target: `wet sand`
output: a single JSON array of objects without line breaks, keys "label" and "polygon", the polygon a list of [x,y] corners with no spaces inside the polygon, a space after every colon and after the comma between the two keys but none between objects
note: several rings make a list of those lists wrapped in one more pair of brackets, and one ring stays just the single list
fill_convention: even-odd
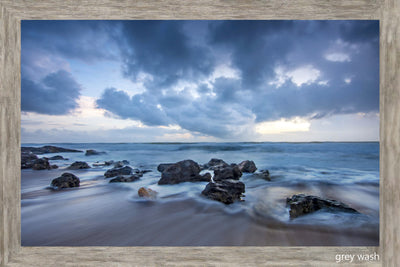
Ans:
[{"label": "wet sand", "polygon": [[[326,246],[379,246],[379,227],[341,227],[334,224],[327,226],[322,225],[283,223],[267,216],[254,216],[243,210],[227,212],[224,204],[210,201],[204,202],[190,198],[184,199],[162,199],[154,201],[132,201],[133,192],[115,185],[101,185],[103,179],[84,181],[80,188],[69,189],[56,192],[46,189],[41,189],[22,194],[22,246]],[[47,183],[62,170],[27,172],[23,174],[22,184],[26,186]]]}]

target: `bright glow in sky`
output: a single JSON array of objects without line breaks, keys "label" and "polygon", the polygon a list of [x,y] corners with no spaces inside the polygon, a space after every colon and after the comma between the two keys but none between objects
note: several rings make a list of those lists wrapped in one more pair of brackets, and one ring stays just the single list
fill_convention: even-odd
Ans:
[{"label": "bright glow in sky", "polygon": [[21,60],[22,143],[59,142],[204,142],[251,141],[379,141],[379,21],[22,21]]}]

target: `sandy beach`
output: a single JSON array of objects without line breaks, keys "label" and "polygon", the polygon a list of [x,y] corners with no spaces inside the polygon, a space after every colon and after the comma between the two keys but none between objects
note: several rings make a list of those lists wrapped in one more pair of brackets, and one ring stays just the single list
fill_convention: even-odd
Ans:
[{"label": "sandy beach", "polygon": [[[40,171],[22,170],[22,188],[40,188],[22,194],[22,224],[21,228],[22,246],[325,246],[379,246],[379,224],[360,224],[356,220],[353,226],[349,217],[345,219],[347,225],[342,224],[340,215],[336,215],[337,223],[333,221],[326,225],[310,223],[311,217],[299,221],[279,220],[288,212],[282,197],[290,192],[306,192],[310,189],[298,186],[283,189],[279,187],[263,189],[269,200],[276,198],[279,204],[272,207],[269,201],[264,201],[262,197],[249,209],[241,209],[239,203],[228,206],[219,202],[173,195],[153,201],[138,199],[134,191],[116,184],[106,184],[102,176],[81,182],[81,187],[54,191],[44,188],[40,189],[41,185],[49,184],[51,180],[61,174],[61,169]],[[338,191],[333,187],[322,188],[328,195]],[[354,193],[349,186],[347,194],[347,200],[351,202],[351,197]],[[355,207],[366,213],[371,212],[361,206]],[[75,171],[80,176],[86,171]]]}]

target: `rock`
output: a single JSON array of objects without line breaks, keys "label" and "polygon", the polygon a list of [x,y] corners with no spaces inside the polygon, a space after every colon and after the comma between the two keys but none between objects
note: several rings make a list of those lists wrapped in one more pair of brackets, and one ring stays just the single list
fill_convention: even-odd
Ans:
[{"label": "rock", "polygon": [[155,191],[149,188],[146,188],[142,187],[138,190],[138,194],[140,198],[141,197],[152,199],[155,199],[157,196],[158,192]]},{"label": "rock", "polygon": [[105,152],[101,152],[91,149],[87,150],[86,151],[85,156],[89,156],[96,155],[106,154]]},{"label": "rock", "polygon": [[250,160],[245,160],[238,164],[239,168],[242,172],[250,173],[254,173],[257,169],[257,168],[254,162]]},{"label": "rock", "polygon": [[114,164],[114,168],[119,168],[129,164],[129,161],[125,160],[121,161],[113,162]]},{"label": "rock", "polygon": [[326,209],[332,211],[338,211],[354,213],[359,213],[356,210],[341,202],[334,200],[328,199],[324,199],[320,197],[316,196],[302,194],[298,194],[291,197],[292,198],[287,198],[286,201],[287,205],[289,205],[290,209],[289,213],[291,219],[310,213],[314,212],[321,209]]},{"label": "rock", "polygon": [[115,167],[113,168],[119,168],[124,166],[125,165],[122,161],[118,161],[116,162],[115,162],[113,166]]},{"label": "rock", "polygon": [[144,173],[151,172],[151,170],[142,170],[135,168],[137,169],[133,169],[132,172],[135,173],[135,174],[140,176],[141,177],[142,177]]},{"label": "rock", "polygon": [[216,181],[220,181],[229,179],[238,180],[239,180],[242,175],[242,173],[239,168],[238,165],[231,165],[233,166],[220,167],[214,170],[214,175],[213,180]]},{"label": "rock", "polygon": [[260,172],[254,173],[253,176],[255,176],[259,178],[261,178],[268,181],[272,181],[271,180],[270,174],[268,170],[260,170]]},{"label": "rock", "polygon": [[58,166],[54,164],[55,165],[51,165],[51,169],[57,169],[58,167]]},{"label": "rock", "polygon": [[73,174],[69,173],[63,173],[60,177],[53,179],[50,186],[57,187],[57,189],[68,188],[75,187],[79,187],[80,183],[80,179]]},{"label": "rock", "polygon": [[67,168],[70,169],[84,169],[91,168],[86,162],[78,161],[77,161],[73,163]]},{"label": "rock", "polygon": [[49,163],[47,158],[42,158],[38,159],[33,162],[32,169],[35,170],[46,170],[44,169],[50,170],[51,168],[51,167]]},{"label": "rock", "polygon": [[140,176],[136,175],[125,176],[123,175],[118,175],[117,177],[110,180],[109,183],[122,182],[132,182],[140,179]]},{"label": "rock", "polygon": [[23,169],[32,168],[33,164],[38,158],[36,155],[30,152],[21,152],[21,169]]},{"label": "rock", "polygon": [[200,175],[200,168],[198,164],[192,160],[184,160],[171,165],[162,171],[161,178],[158,182],[159,185],[168,184],[176,184],[184,182],[191,182],[210,181],[211,179],[211,174]]},{"label": "rock", "polygon": [[207,169],[214,170],[218,168],[230,166],[226,162],[221,159],[212,158],[208,163],[203,165],[204,168]]},{"label": "rock", "polygon": [[158,171],[161,172],[162,172],[169,167],[173,165],[173,163],[161,163],[163,164],[159,164],[157,168]]},{"label": "rock", "polygon": [[245,192],[245,186],[242,182],[234,180],[224,180],[217,182],[212,182],[208,183],[204,190],[201,193],[207,197],[214,200],[219,201],[225,204],[231,204],[236,201],[240,201],[243,193]]},{"label": "rock", "polygon": [[115,162],[112,160],[108,161],[106,161],[104,162],[105,166],[109,166],[113,164]]},{"label": "rock", "polygon": [[212,177],[210,173],[206,173],[201,176],[202,178],[201,182],[202,181],[210,182],[211,181],[211,177]]},{"label": "rock", "polygon": [[58,155],[48,158],[50,160],[69,160],[67,158],[63,158],[61,155]]},{"label": "rock", "polygon": [[83,152],[79,150],[69,149],[53,146],[44,146],[42,147],[21,147],[21,151],[24,152],[30,152],[34,154],[42,154],[53,153],[72,152]]},{"label": "rock", "polygon": [[104,175],[107,179],[108,178],[120,175],[131,175],[133,171],[131,167],[127,166],[124,167],[108,169],[104,174]]},{"label": "rock", "polygon": [[115,162],[112,160],[108,161],[100,162],[98,161],[96,162],[92,164],[92,165],[96,167],[101,166],[109,166],[113,164]]}]

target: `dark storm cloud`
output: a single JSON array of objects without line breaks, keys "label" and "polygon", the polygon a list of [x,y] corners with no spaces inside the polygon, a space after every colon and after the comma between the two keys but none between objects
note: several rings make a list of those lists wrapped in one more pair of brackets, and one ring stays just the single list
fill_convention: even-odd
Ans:
[{"label": "dark storm cloud", "polygon": [[[126,78],[143,84],[145,92],[131,96],[123,91],[111,88],[106,89],[97,101],[97,106],[123,119],[131,118],[152,126],[176,124],[192,132],[221,137],[240,134],[249,123],[297,117],[316,119],[334,115],[362,112],[379,112],[379,21],[373,21],[104,21],[55,23],[22,22],[22,79],[29,79],[35,83],[23,82],[32,88],[40,87],[34,76],[39,73],[44,77],[49,71],[42,59],[50,57],[56,67],[66,60],[74,59],[89,63],[107,59],[120,60],[122,72]],[[224,64],[236,71],[235,77],[224,75],[213,77],[219,66]],[[315,77],[311,78],[308,72],[313,71]],[[281,73],[276,71],[281,67]]]},{"label": "dark storm cloud", "polygon": [[[261,21],[254,22],[250,21],[227,21],[211,26],[210,42],[231,52],[234,66],[242,72],[242,82],[241,89],[237,89],[234,85],[229,86],[237,93],[246,90],[249,96],[247,100],[237,100],[242,102],[242,106],[252,110],[256,116],[256,121],[272,120],[297,116],[319,118],[335,114],[379,111],[379,23],[375,21],[335,21],[331,22],[317,21],[301,21],[291,22],[277,21],[265,23]],[[279,88],[274,88],[266,82],[275,76],[274,68],[280,65],[286,66],[289,70],[308,65],[320,71],[319,81],[328,80],[328,86],[320,85],[316,82],[309,85],[304,84],[300,88],[288,79],[284,85]],[[350,62],[329,62],[324,58],[323,54],[336,52],[349,55]],[[232,98],[233,93],[228,97],[222,97],[230,92],[229,89],[215,90],[222,101]],[[347,85],[344,80],[351,77],[351,82]],[[237,84],[237,80],[231,80],[233,84]],[[220,87],[215,83],[216,88]]]},{"label": "dark storm cloud", "polygon": [[93,21],[48,21],[44,20],[36,21],[29,21],[23,20],[21,23],[21,35],[22,53],[27,52],[41,52],[61,56],[68,59],[75,59],[90,62],[101,59],[116,59],[117,55],[115,49],[115,45],[113,41],[118,31],[119,26],[119,22]]},{"label": "dark storm cloud", "polygon": [[[140,24],[130,25],[128,42],[136,53],[131,53],[129,59],[127,75],[132,77],[141,70],[152,74],[156,81],[148,86],[148,92],[153,92],[154,96],[148,105],[144,102],[140,104],[157,112],[156,104],[163,106],[163,115],[170,119],[170,123],[175,123],[188,130],[220,137],[231,135],[247,120],[259,122],[284,118],[303,117],[315,119],[338,114],[379,111],[379,65],[378,22],[354,21],[335,21],[331,22],[317,21],[220,21],[205,23],[207,27],[205,39],[208,50],[204,49],[199,54],[195,53],[199,47],[190,43],[181,28],[182,24],[154,22],[144,25]],[[168,87],[178,81],[198,81],[196,75],[188,75],[195,73],[205,76],[210,73],[212,65],[208,64],[208,68],[197,68],[197,61],[206,58],[207,63],[212,62],[205,55],[211,51],[216,59],[220,55],[229,55],[232,68],[239,70],[239,78],[219,77],[208,85],[202,84],[195,89],[199,95],[196,99],[182,93],[178,95]],[[278,75],[274,72],[278,66],[284,66],[286,73],[307,65],[319,72],[317,80],[297,86],[288,76],[280,87],[268,83]],[[344,56],[349,60],[328,61],[325,56],[329,53]],[[132,108],[125,106],[135,114],[130,117],[144,121],[136,108]],[[117,106],[113,113],[126,118],[121,108]],[[158,90],[165,90],[168,95],[158,94]],[[145,114],[153,114],[149,109]],[[317,84],[324,81],[328,84]],[[167,123],[165,117],[162,122]]]},{"label": "dark storm cloud", "polygon": [[164,112],[157,107],[157,103],[153,101],[154,98],[150,96],[145,94],[137,95],[131,97],[123,91],[119,91],[114,88],[107,88],[103,93],[100,99],[97,100],[97,106],[113,113],[124,119],[131,118],[136,119],[141,121],[147,125],[152,126],[167,125],[170,123],[170,119],[166,116]]},{"label": "dark storm cloud", "polygon": [[352,21],[343,21],[340,30],[340,35],[343,40],[356,43],[363,42],[379,42],[379,21],[360,21],[356,23]]},{"label": "dark storm cloud", "polygon": [[124,61],[123,65],[125,77],[135,80],[140,72],[150,73],[153,77],[153,81],[147,84],[148,88],[156,91],[175,84],[178,80],[187,80],[196,81],[207,76],[212,72],[214,65],[214,61],[208,48],[192,42],[188,35],[184,32],[183,23],[178,21],[129,21],[123,23],[123,34],[125,38],[124,43],[123,55]]},{"label": "dark storm cloud", "polygon": [[[103,93],[100,99],[97,100],[97,106],[113,113],[123,119],[130,118],[140,120],[145,124],[151,126],[164,126],[176,124],[182,128],[194,132],[219,137],[221,138],[238,135],[240,131],[240,127],[246,124],[246,120],[250,118],[251,114],[242,109],[240,105],[235,104],[231,105],[222,105],[218,102],[210,98],[193,99],[183,91],[170,96],[154,97],[144,94],[136,95],[132,97],[128,96],[125,92],[117,90],[113,88],[108,88]],[[236,128],[236,133],[232,133],[232,125],[238,124]]]},{"label": "dark storm cloud", "polygon": [[294,42],[289,41],[293,34],[294,23],[290,21],[224,21],[222,22],[215,22],[210,25],[209,39],[210,43],[225,52],[232,53],[231,56],[234,66],[241,70],[243,82],[244,86],[248,86],[252,87],[262,82],[267,78],[271,77],[275,62],[285,60],[285,56]]},{"label": "dark storm cloud", "polygon": [[80,94],[80,87],[70,73],[69,68],[69,62],[71,59],[90,64],[96,61],[116,59],[118,54],[118,50],[113,38],[118,30],[118,22],[112,23],[97,21],[21,21],[21,69],[22,111],[30,111],[44,114],[55,115],[60,115],[68,113],[78,106],[76,102]]},{"label": "dark storm cloud", "polygon": [[80,95],[80,86],[72,77],[68,72],[62,70],[55,73],[51,73],[39,82],[35,82],[31,80],[24,78],[21,79],[21,110],[51,115],[62,115],[67,114],[78,106],[77,101]]}]

